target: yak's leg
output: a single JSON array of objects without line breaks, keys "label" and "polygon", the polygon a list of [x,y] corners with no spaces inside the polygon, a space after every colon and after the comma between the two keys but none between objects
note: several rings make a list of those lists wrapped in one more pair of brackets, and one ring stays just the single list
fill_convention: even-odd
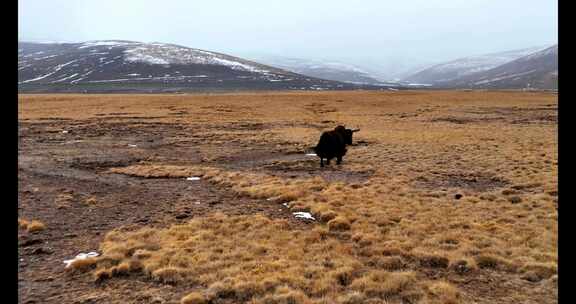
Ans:
[{"label": "yak's leg", "polygon": [[321,167],[324,167],[323,158],[320,158],[321,161],[320,164]]},{"label": "yak's leg", "polygon": [[326,165],[330,165],[330,162],[331,158],[327,158]]},{"label": "yak's leg", "polygon": [[341,164],[342,160],[342,156],[338,156],[337,159],[337,163],[338,165]]}]

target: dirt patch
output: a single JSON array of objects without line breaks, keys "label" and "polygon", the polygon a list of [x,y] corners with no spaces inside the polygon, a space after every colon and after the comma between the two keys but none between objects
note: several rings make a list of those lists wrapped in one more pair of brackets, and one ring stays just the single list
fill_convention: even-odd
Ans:
[{"label": "dirt patch", "polygon": [[334,160],[330,165],[323,168],[320,167],[318,158],[313,156],[306,156],[309,158],[303,160],[273,161],[260,167],[260,169],[270,175],[291,178],[311,178],[319,176],[327,181],[332,182],[359,183],[367,181],[375,172],[370,170],[362,171],[352,171],[347,168],[344,160],[342,165],[336,165]]},{"label": "dirt patch", "polygon": [[258,131],[262,130],[269,129],[272,127],[268,124],[257,122],[230,122],[232,123],[228,123],[221,125],[215,126],[217,127],[213,129],[224,130],[228,130],[233,131],[231,130],[246,131]]},{"label": "dirt patch", "polygon": [[456,123],[466,123],[495,122],[500,121],[512,124],[528,124],[557,123],[557,106],[551,105],[548,107],[485,107],[468,110],[461,110],[462,113],[466,113],[466,116],[461,116],[431,119],[431,121],[444,121]]},{"label": "dirt patch", "polygon": [[459,117],[439,117],[441,118],[436,118],[429,120],[432,122],[446,122],[458,124],[464,124],[475,123],[484,121],[485,122],[493,120],[498,120],[494,118],[479,118]]},{"label": "dirt patch", "polygon": [[[240,196],[226,188],[202,181],[189,181],[184,178],[142,178],[106,173],[108,168],[127,166],[151,159],[172,163],[200,163],[202,156],[194,146],[206,139],[195,135],[191,126],[172,123],[116,122],[106,117],[86,120],[49,119],[38,122],[20,122],[19,129],[19,217],[38,220],[46,225],[46,230],[31,234],[22,229],[18,233],[20,247],[27,250],[19,250],[19,296],[22,303],[75,303],[86,297],[88,289],[95,295],[86,301],[102,300],[111,303],[126,302],[125,290],[162,290],[157,296],[177,303],[185,290],[167,289],[164,284],[142,280],[126,279],[107,283],[103,286],[114,286],[114,290],[104,298],[89,273],[68,274],[64,270],[63,260],[73,258],[77,253],[97,250],[105,233],[115,228],[164,227],[216,212],[232,215],[262,214],[270,218],[286,219],[291,229],[308,229],[314,222],[297,219],[287,207],[277,203]],[[257,126],[240,123],[239,128],[248,130]],[[263,156],[255,154],[251,158],[255,160]]]},{"label": "dirt patch", "polygon": [[338,109],[334,107],[328,106],[327,104],[316,102],[305,105],[307,106],[304,107],[309,111],[316,115],[323,114],[338,112]]},{"label": "dirt patch", "polygon": [[515,124],[536,124],[549,123],[553,123],[557,124],[558,120],[557,114],[544,114],[540,115],[535,115],[528,118],[514,120],[510,123]]},{"label": "dirt patch", "polygon": [[368,146],[374,144],[374,142],[372,141],[363,140],[360,140],[353,142],[352,146]]},{"label": "dirt patch", "polygon": [[143,160],[142,158],[121,157],[111,157],[107,156],[107,157],[96,158],[94,159],[76,158],[72,160],[70,167],[73,168],[94,171],[103,171],[107,168],[128,166]]},{"label": "dirt patch", "polygon": [[479,192],[489,191],[504,187],[510,184],[510,182],[503,178],[488,173],[474,172],[466,172],[450,171],[448,172],[431,172],[430,174],[417,177],[413,182],[413,185],[417,187],[436,190],[452,188],[467,189]]}]

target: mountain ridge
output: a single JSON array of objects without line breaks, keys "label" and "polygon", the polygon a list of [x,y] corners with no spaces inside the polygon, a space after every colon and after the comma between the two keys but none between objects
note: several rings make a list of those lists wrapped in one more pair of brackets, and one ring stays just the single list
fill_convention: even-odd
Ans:
[{"label": "mountain ridge", "polygon": [[18,61],[18,77],[19,91],[45,92],[120,92],[124,91],[155,92],[208,90],[278,90],[333,90],[356,89],[379,89],[374,86],[356,85],[306,76],[225,54],[187,47],[174,44],[154,42],[147,43],[125,40],[95,40],[75,43],[43,43],[19,41]]},{"label": "mountain ridge", "polygon": [[550,47],[550,45],[543,46],[538,46],[520,49],[470,56],[463,57],[430,66],[414,73],[402,79],[405,82],[412,82],[425,83],[437,86],[442,86],[463,77],[477,73],[484,72],[527,55],[537,52]]},{"label": "mountain ridge", "polygon": [[494,68],[487,71],[466,76],[446,85],[452,87],[491,88],[496,89],[500,88],[549,89],[557,89],[558,71],[558,45],[556,44],[548,48],[527,55]]}]

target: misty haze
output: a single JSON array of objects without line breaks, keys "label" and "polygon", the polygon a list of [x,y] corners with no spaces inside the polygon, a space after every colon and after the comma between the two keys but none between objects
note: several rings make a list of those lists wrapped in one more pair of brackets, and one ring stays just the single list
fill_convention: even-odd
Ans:
[{"label": "misty haze", "polygon": [[[232,1],[173,1],[160,5],[154,1],[61,1],[19,1],[19,40],[23,42],[69,42],[77,43],[96,40],[122,40],[166,43],[221,53],[323,79],[364,83],[390,82],[403,80],[427,68],[455,60],[526,49],[543,49],[557,43],[557,3],[538,1],[407,1],[401,2],[365,1],[360,5],[342,1],[292,1],[288,4],[272,3],[268,1],[251,1],[239,3]],[[469,68],[484,70],[517,58],[511,55],[505,58],[495,57],[484,59],[482,63],[472,63]]]}]

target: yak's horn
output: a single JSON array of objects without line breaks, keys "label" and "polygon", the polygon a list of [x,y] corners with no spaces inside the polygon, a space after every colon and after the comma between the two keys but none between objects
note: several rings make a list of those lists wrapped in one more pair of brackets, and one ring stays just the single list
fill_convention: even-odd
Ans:
[{"label": "yak's horn", "polygon": [[356,132],[360,131],[359,127],[358,129],[353,129],[352,132]]}]

